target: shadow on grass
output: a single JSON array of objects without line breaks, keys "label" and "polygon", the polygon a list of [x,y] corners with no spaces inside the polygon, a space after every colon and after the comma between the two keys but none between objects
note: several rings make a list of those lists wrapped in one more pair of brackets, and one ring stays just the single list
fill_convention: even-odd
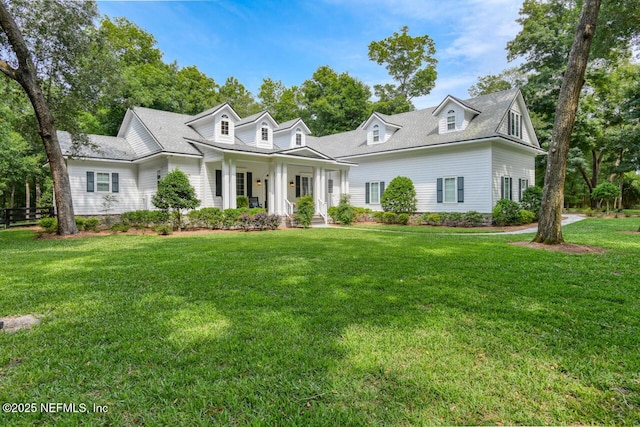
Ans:
[{"label": "shadow on grass", "polygon": [[[98,424],[169,424],[246,423],[335,425],[340,424],[477,424],[628,423],[638,417],[637,353],[638,315],[637,273],[632,263],[639,252],[580,258],[554,253],[533,253],[506,245],[507,238],[372,234],[339,230],[307,230],[272,233],[230,234],[166,239],[154,236],[118,236],[87,240],[29,241],[21,234],[15,239],[0,236],[3,251],[0,314],[43,313],[44,324],[29,333],[0,336],[0,401],[85,401],[112,407],[108,414],[90,416]],[[38,418],[45,423],[87,421],[87,414],[0,415],[26,425]]]}]

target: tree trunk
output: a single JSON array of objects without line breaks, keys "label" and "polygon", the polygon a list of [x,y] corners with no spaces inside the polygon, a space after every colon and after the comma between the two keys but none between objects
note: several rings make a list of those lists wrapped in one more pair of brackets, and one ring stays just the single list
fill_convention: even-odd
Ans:
[{"label": "tree trunk", "polygon": [[38,177],[35,177],[35,206],[37,207],[40,205],[41,193],[40,181]]},{"label": "tree trunk", "polygon": [[16,187],[15,183],[12,183],[11,189],[10,196],[9,208],[12,209],[16,206],[14,206],[15,194],[15,187]]},{"label": "tree trunk", "polygon": [[585,0],[583,5],[569,57],[560,92],[548,156],[540,218],[537,233],[533,241],[546,244],[559,244],[563,242],[562,229],[561,224],[567,161],[571,135],[573,130],[581,90],[584,83],[584,76],[588,59],[591,43],[593,39],[601,0]]},{"label": "tree trunk", "polygon": [[74,234],[78,232],[74,216],[70,184],[65,162],[57,138],[56,129],[53,116],[37,81],[36,70],[33,64],[30,53],[20,31],[11,15],[2,0],[0,0],[0,26],[6,34],[18,61],[18,68],[14,69],[4,61],[0,60],[0,70],[9,77],[17,81],[21,85],[28,96],[34,109],[39,125],[39,133],[42,139],[52,173],[58,221],[58,234],[63,235]]},{"label": "tree trunk", "polygon": [[29,202],[31,201],[30,194],[30,185],[29,178],[28,176],[25,180],[25,206],[27,210],[26,211],[26,217],[28,220],[29,216],[29,211],[31,203]]}]

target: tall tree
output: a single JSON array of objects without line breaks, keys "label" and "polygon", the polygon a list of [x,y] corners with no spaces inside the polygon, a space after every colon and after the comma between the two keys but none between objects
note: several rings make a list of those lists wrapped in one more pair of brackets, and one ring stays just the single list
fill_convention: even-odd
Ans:
[{"label": "tall tree", "polygon": [[470,87],[468,91],[470,96],[475,97],[522,86],[526,81],[526,77],[519,68],[513,67],[503,71],[497,75],[490,75],[479,77],[478,82]]},{"label": "tall tree", "polygon": [[38,120],[38,128],[48,159],[54,183],[59,229],[61,235],[77,233],[74,215],[69,179],[60,147],[57,140],[55,119],[44,92],[42,83],[48,95],[54,90],[59,90],[63,97],[66,88],[72,88],[76,73],[80,66],[79,59],[89,46],[89,42],[86,29],[93,25],[93,21],[97,16],[97,8],[95,2],[78,2],[67,0],[47,1],[43,0],[33,1],[14,0],[9,6],[2,0],[0,0],[0,72],[19,83],[29,98]]},{"label": "tall tree", "polygon": [[370,99],[371,93],[368,86],[346,73],[338,74],[328,66],[321,66],[314,73],[311,79],[305,81],[301,87],[303,108],[303,118],[312,131],[314,135],[319,136],[331,134],[355,129],[359,125],[365,120],[370,113]]},{"label": "tall tree", "polygon": [[301,116],[300,96],[301,98],[300,89],[296,86],[288,88],[280,81],[275,81],[269,78],[265,78],[260,88],[258,96],[261,108],[270,112],[273,118],[279,122],[283,122],[297,118]]},{"label": "tall tree", "polygon": [[245,117],[256,113],[260,111],[260,106],[255,101],[250,91],[249,91],[234,77],[228,77],[224,84],[220,87],[219,92],[220,102],[228,102],[241,117]]},{"label": "tall tree", "polygon": [[390,85],[378,85],[374,86],[377,96],[386,100],[395,99],[401,104],[413,108],[411,101],[414,97],[426,95],[434,88],[437,75],[436,69],[437,61],[434,56],[436,51],[434,41],[427,35],[413,37],[408,34],[409,28],[405,26],[400,29],[400,33],[396,32],[391,36],[379,41],[370,42],[368,53],[369,59],[380,65],[384,64],[390,75],[396,82],[396,86]]},{"label": "tall tree", "polygon": [[600,0],[585,0],[576,30],[565,73],[560,91],[548,157],[540,219],[537,233],[533,242],[549,244],[558,244],[564,241],[562,233],[561,221],[564,193],[564,185],[570,141],[578,105],[581,90],[584,83],[584,77],[589,55],[590,48],[595,32],[599,9],[601,4]]}]

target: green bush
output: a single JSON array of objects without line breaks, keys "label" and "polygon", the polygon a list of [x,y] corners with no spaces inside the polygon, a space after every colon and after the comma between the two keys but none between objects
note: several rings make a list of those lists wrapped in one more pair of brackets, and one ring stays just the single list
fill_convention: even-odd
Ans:
[{"label": "green bush", "polygon": [[372,212],[371,209],[367,208],[357,207],[352,207],[353,211],[353,214],[354,222],[361,222],[368,221]]},{"label": "green bush", "polygon": [[403,213],[413,214],[415,212],[417,203],[416,193],[414,185],[410,178],[399,176],[393,179],[386,188],[381,199],[381,205],[384,211],[396,213],[396,214]]},{"label": "green bush", "polygon": [[172,234],[173,230],[173,228],[168,224],[161,224],[153,227],[154,231],[158,233],[160,235],[168,235]]},{"label": "green bush", "polygon": [[129,223],[125,222],[118,222],[113,224],[109,229],[113,232],[128,232],[131,226]]},{"label": "green bush", "polygon": [[122,221],[128,223],[136,229],[143,229],[151,226],[160,225],[167,222],[169,218],[169,212],[158,210],[154,211],[148,210],[137,210],[122,213],[120,216]]},{"label": "green bush", "polygon": [[397,217],[396,213],[392,212],[384,212],[382,216],[382,219],[383,223],[388,224],[393,224],[396,222],[397,218]]},{"label": "green bush", "polygon": [[521,210],[520,206],[517,202],[510,200],[506,199],[502,199],[497,202],[496,206],[492,209],[492,219],[494,224],[498,226],[502,226],[515,225],[519,224],[520,218],[519,211]]},{"label": "green bush", "polygon": [[354,207],[350,203],[350,195],[345,194],[341,196],[340,201],[337,207],[337,214],[338,222],[344,225],[348,225],[352,224],[355,220],[355,214]]},{"label": "green bush", "polygon": [[96,218],[89,218],[85,220],[85,230],[90,231],[98,232],[100,231],[99,227],[100,223],[100,220]]},{"label": "green bush", "polygon": [[372,216],[375,222],[383,223],[383,218],[384,212],[382,211],[377,211],[372,213]]},{"label": "green bush", "polygon": [[306,195],[298,199],[296,203],[296,211],[294,214],[294,218],[296,222],[300,225],[305,228],[310,226],[315,212],[315,208],[312,195]]},{"label": "green bush", "polygon": [[406,225],[409,223],[410,215],[411,214],[405,213],[399,213],[397,217],[397,222],[402,225]]},{"label": "green bush", "polygon": [[435,226],[439,226],[442,225],[443,221],[441,215],[438,213],[427,213],[423,214],[423,218],[424,216],[423,222],[429,225]]},{"label": "green bush", "polygon": [[529,224],[534,222],[535,220],[535,215],[534,213],[530,211],[525,209],[521,209],[519,212],[519,224]]},{"label": "green bush", "polygon": [[543,193],[543,189],[537,186],[533,186],[525,189],[523,193],[521,202],[520,202],[522,209],[524,209],[534,213],[535,221],[539,219],[540,210],[542,202]]},{"label": "green bush", "polygon": [[601,203],[604,201],[606,204],[606,210],[608,214],[611,201],[612,203],[616,198],[620,197],[620,187],[610,182],[603,182],[595,187],[592,191],[591,195],[593,199],[597,200]]},{"label": "green bush", "polygon": [[332,206],[327,209],[327,213],[334,223],[338,223],[339,222],[338,213],[338,207],[336,206]]},{"label": "green bush", "polygon": [[237,225],[237,221],[239,217],[244,211],[240,209],[225,209],[222,214],[223,214],[222,219],[222,227],[225,229],[231,229]]},{"label": "green bush", "polygon": [[464,225],[471,227],[476,227],[484,225],[485,221],[484,216],[480,212],[474,211],[468,211],[463,214],[463,219]]},{"label": "green bush", "polygon": [[200,200],[195,197],[195,190],[191,185],[188,177],[185,173],[178,169],[174,169],[158,182],[158,188],[156,194],[153,195],[152,200],[153,205],[159,209],[165,211],[172,211],[173,218],[179,229],[182,227],[182,211],[187,210],[194,209],[200,205]]},{"label": "green bush", "polygon": [[223,217],[223,212],[221,209],[213,207],[200,209],[199,219],[204,226],[211,229],[217,229],[222,227]]},{"label": "green bush", "polygon": [[75,221],[78,231],[83,231],[85,228],[85,219],[81,217],[77,217],[76,216]]},{"label": "green bush", "polygon": [[45,233],[51,234],[52,233],[56,233],[58,229],[58,223],[56,218],[43,218],[38,221],[38,225],[44,229]]},{"label": "green bush", "polygon": [[249,198],[246,196],[238,196],[236,199],[236,207],[239,208],[248,208],[249,206]]},{"label": "green bush", "polygon": [[464,225],[464,217],[462,213],[458,212],[446,212],[441,214],[442,220],[442,224],[446,226],[452,227],[456,227]]}]

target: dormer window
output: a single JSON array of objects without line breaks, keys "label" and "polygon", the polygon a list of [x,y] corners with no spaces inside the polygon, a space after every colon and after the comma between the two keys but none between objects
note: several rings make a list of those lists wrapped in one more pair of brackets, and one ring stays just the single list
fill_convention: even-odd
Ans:
[{"label": "dormer window", "polygon": [[221,129],[221,135],[229,135],[229,119],[227,115],[225,114],[226,115],[222,115],[222,119],[220,123]]},{"label": "dormer window", "polygon": [[509,135],[514,136],[518,138],[522,138],[522,116],[517,112],[510,110],[508,114],[508,121],[507,126]]},{"label": "dormer window", "polygon": [[452,131],[456,130],[456,114],[454,110],[449,110],[447,113],[447,131]]},{"label": "dormer window", "polygon": [[270,139],[269,138],[268,126],[266,122],[263,122],[261,125],[261,140],[265,142],[266,142]]},{"label": "dormer window", "polygon": [[373,142],[380,142],[380,134],[379,125],[375,124],[373,128]]},{"label": "dormer window", "polygon": [[302,146],[302,132],[300,128],[297,128],[296,131],[295,138],[295,142],[296,146]]}]

